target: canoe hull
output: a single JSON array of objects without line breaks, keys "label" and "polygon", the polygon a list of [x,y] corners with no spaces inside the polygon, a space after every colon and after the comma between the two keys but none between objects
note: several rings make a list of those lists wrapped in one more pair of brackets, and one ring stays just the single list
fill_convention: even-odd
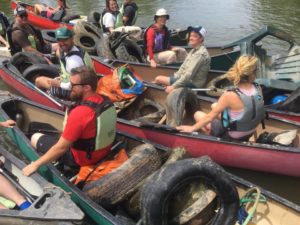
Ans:
[{"label": "canoe hull", "polygon": [[[66,27],[70,29],[73,29],[73,25],[71,24],[60,22],[56,22],[51,20],[47,18],[42,17],[37,15],[32,12],[33,10],[33,6],[30,5],[25,3],[22,3],[23,6],[27,9],[28,17],[28,22],[34,26],[40,29],[45,29],[54,30],[60,27]],[[17,4],[17,2],[16,1],[12,1],[11,4],[11,8],[14,9],[16,8]]]},{"label": "canoe hull", "polygon": [[300,151],[281,151],[276,149],[276,147],[270,148],[265,148],[260,145],[224,142],[212,137],[206,137],[203,135],[188,135],[182,134],[150,128],[144,128],[136,124],[127,122],[126,120],[119,119],[117,126],[119,130],[129,133],[134,135],[163,145],[172,148],[179,146],[184,146],[192,156],[197,157],[205,155],[209,155],[213,160],[222,165],[226,166],[267,172],[292,176],[300,177]]},{"label": "canoe hull", "polygon": [[[248,144],[246,145],[224,142],[213,138],[209,139],[205,136],[201,135],[199,136],[178,134],[170,131],[162,131],[158,129],[145,128],[127,120],[118,119],[118,129],[125,132],[131,133],[135,135],[164,145],[168,147],[183,146],[194,156],[208,155],[217,162],[222,165],[274,173],[300,177],[300,151],[293,150],[281,151],[274,146],[270,148],[259,145],[259,146]],[[22,88],[22,94],[26,95],[27,98],[52,108],[63,109],[59,106],[54,104],[51,98],[48,98],[35,90],[32,90],[24,80],[18,78],[16,73],[12,73],[4,64],[0,70],[0,76],[4,77],[8,85],[19,90]],[[107,66],[107,72],[112,70]]]}]

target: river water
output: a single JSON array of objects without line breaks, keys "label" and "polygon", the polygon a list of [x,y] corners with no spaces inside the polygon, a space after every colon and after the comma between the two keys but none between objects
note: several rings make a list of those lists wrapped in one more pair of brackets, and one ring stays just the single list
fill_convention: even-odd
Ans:
[{"label": "river water", "polygon": [[[300,0],[249,0],[184,0],[135,0],[139,7],[139,16],[136,24],[144,27],[150,25],[153,21],[153,15],[158,8],[166,8],[171,17],[168,23],[169,28],[185,28],[190,25],[201,25],[205,27],[207,31],[207,36],[205,41],[207,45],[223,45],[239,39],[249,34],[257,31],[264,26],[271,25],[283,30],[293,36],[297,43],[300,43]],[[300,205],[300,179],[288,177],[228,168],[226,169],[270,190]],[[101,12],[105,4],[105,0],[67,0],[68,5],[72,11],[80,14],[87,15],[93,10]],[[0,141],[8,148],[14,148],[4,132],[0,130]],[[9,1],[5,0],[0,0],[1,10],[11,16],[12,13],[9,7]],[[52,0],[42,0],[38,1],[51,5],[57,1]],[[23,1],[27,3],[33,3],[38,2],[31,0]],[[1,83],[0,87],[5,88]]]}]

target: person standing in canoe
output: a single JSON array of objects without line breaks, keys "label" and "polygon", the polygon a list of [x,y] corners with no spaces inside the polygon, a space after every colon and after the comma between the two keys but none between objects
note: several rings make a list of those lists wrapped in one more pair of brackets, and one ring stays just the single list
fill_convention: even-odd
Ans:
[{"label": "person standing in canoe", "polygon": [[153,82],[159,84],[166,86],[165,90],[168,94],[175,89],[181,87],[198,88],[202,88],[205,84],[207,79],[207,75],[210,68],[211,59],[208,52],[206,48],[203,44],[206,33],[206,31],[201,25],[196,27],[188,27],[189,35],[188,34],[189,45],[193,48],[188,54],[185,60],[176,73],[170,77],[162,75],[158,75]]},{"label": "person standing in canoe", "polygon": [[34,13],[43,17],[56,20],[57,21],[62,19],[66,14],[66,7],[67,9],[66,1],[64,0],[57,0],[57,6],[53,8],[48,6],[44,4],[35,4],[34,7]]},{"label": "person standing in canoe", "polygon": [[45,56],[42,54],[49,54],[56,51],[59,48],[57,43],[50,44],[45,42],[42,36],[41,31],[35,28],[28,23],[28,15],[26,10],[23,6],[18,6],[14,11],[15,18],[15,22],[8,28],[7,33],[8,40],[10,47],[11,54],[13,55],[18,52],[25,51],[33,52],[41,56]]},{"label": "person standing in canoe", "polygon": [[145,45],[144,47],[147,55],[147,59],[150,63],[151,67],[155,67],[161,64],[167,64],[179,62],[183,62],[187,55],[186,49],[179,47],[172,47],[169,42],[169,38],[170,34],[167,26],[166,25],[167,21],[170,17],[165,9],[162,8],[157,10],[154,16],[154,23],[145,30],[144,35],[144,41]]},{"label": "person standing in canoe", "polygon": [[116,111],[112,102],[106,97],[96,94],[97,82],[97,76],[93,70],[85,66],[72,69],[70,78],[71,88],[71,99],[79,103],[68,111],[65,118],[65,125],[62,133],[59,139],[50,135],[45,135],[41,133],[35,133],[31,138],[31,142],[33,146],[39,152],[46,153],[37,160],[33,162],[23,169],[23,174],[28,176],[37,170],[41,166],[51,162],[60,158],[60,162],[64,165],[78,171],[80,166],[93,165],[110,153],[112,144],[115,138],[116,132]]},{"label": "person standing in canoe", "polygon": [[255,128],[261,123],[265,116],[264,103],[261,87],[254,83],[258,64],[258,60],[257,57],[246,55],[241,56],[227,73],[227,78],[234,84],[235,88],[227,91],[221,95],[217,103],[212,105],[212,110],[207,114],[201,111],[197,111],[194,116],[196,123],[190,126],[183,125],[176,128],[181,132],[192,132],[201,130],[205,133],[214,136],[225,138],[231,140],[238,140],[247,141],[252,136],[255,131]]}]

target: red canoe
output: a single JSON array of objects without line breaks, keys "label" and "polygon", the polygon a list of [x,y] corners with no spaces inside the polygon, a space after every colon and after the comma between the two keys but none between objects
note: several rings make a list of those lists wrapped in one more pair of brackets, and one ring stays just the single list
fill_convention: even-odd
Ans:
[{"label": "red canoe", "polygon": [[[160,74],[169,75],[175,74],[173,73],[177,71],[177,68],[174,67],[174,68],[166,66],[160,66],[156,69],[150,68],[150,66],[145,64],[135,63],[130,63],[130,65],[144,81],[151,82],[154,78],[156,76]],[[101,58],[97,57],[92,57],[95,69],[96,69],[97,73],[103,74],[104,75],[112,73],[112,69],[119,66],[123,65],[123,63],[119,61],[116,60],[108,63],[104,62]],[[276,117],[291,121],[300,122],[300,113],[297,113],[275,109],[271,107],[267,107],[267,109],[268,113],[274,117]],[[224,71],[210,71],[208,78],[210,80],[225,73]],[[215,101],[215,98],[211,98],[210,102],[211,101]],[[201,95],[199,95],[199,98],[201,98]],[[206,99],[211,97],[205,97]]]},{"label": "red canoe", "polygon": [[60,27],[68,27],[69,29],[73,29],[73,24],[68,23],[60,22],[53,21],[47,18],[39,16],[34,13],[33,12],[33,6],[22,2],[15,1],[11,1],[11,8],[14,9],[16,8],[17,4],[21,4],[22,6],[26,8],[28,15],[28,20],[30,24],[41,29],[56,29]]},{"label": "red canoe", "polygon": [[[184,134],[176,132],[172,127],[150,123],[142,123],[128,120],[124,117],[118,119],[118,129],[129,133],[170,147],[183,146],[194,156],[208,155],[214,160],[222,165],[281,174],[300,177],[300,148],[276,146],[265,144],[260,144],[252,142],[242,143],[235,143],[205,135],[199,134]],[[62,106],[52,98],[48,96],[22,77],[22,76],[9,62],[5,62],[0,68],[0,75],[5,83],[13,90],[19,94],[21,94],[32,100],[53,108],[62,109]],[[279,131],[282,129],[295,129],[299,130],[300,123],[290,123],[279,119],[271,118],[267,123],[267,131]],[[144,95],[152,96],[155,101],[163,103],[166,94],[161,90],[153,88],[148,88]],[[298,147],[300,139],[298,134],[294,145]],[[211,102],[199,99],[205,106]]]}]

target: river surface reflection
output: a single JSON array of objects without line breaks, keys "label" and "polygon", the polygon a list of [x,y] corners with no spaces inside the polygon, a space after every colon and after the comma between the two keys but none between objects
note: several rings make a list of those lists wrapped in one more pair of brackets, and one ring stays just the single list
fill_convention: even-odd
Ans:
[{"label": "river surface reflection", "polygon": [[[272,25],[285,31],[290,34],[295,38],[296,42],[300,43],[300,0],[226,0],[222,1],[216,0],[151,0],[135,0],[139,7],[139,15],[137,25],[143,26],[147,26],[151,24],[153,20],[153,15],[158,8],[166,8],[170,15],[170,19],[167,24],[171,28],[185,28],[190,25],[201,25],[205,27],[208,33],[206,40],[206,45],[224,45],[257,31],[265,25]],[[299,204],[300,204],[300,179],[272,175],[233,169],[228,169],[231,171],[255,182]],[[70,9],[77,13],[87,15],[93,10],[101,12],[104,7],[104,0],[66,0]],[[1,10],[10,15],[12,14],[7,0],[0,0]],[[0,140],[7,147],[12,145],[7,145],[7,139],[4,132],[0,131]],[[40,2],[46,3],[51,5],[56,1],[52,0],[40,0]],[[37,0],[23,0],[27,3],[33,3]],[[1,88],[6,88],[2,84]]]}]

